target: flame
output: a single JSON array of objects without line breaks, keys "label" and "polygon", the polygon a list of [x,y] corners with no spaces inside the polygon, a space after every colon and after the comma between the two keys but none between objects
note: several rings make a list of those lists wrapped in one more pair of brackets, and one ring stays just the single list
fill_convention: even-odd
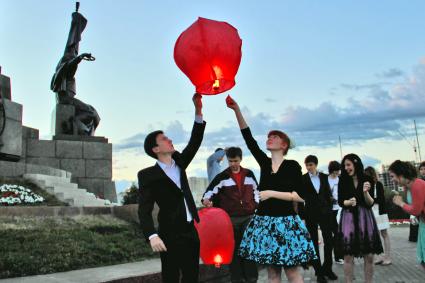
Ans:
[{"label": "flame", "polygon": [[223,261],[223,260],[220,254],[217,254],[214,258],[215,267],[219,268],[220,266]]},{"label": "flame", "polygon": [[220,83],[218,79],[217,78],[214,82],[213,87],[214,90],[216,90],[220,87]]}]

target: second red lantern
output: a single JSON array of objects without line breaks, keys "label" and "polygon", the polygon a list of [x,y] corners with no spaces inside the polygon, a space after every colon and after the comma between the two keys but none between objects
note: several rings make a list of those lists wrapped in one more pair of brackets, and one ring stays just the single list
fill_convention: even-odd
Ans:
[{"label": "second red lantern", "polygon": [[242,42],[236,28],[227,23],[203,18],[200,18],[181,34],[177,40],[174,49],[174,59],[177,65],[181,70],[191,81],[195,86],[198,93],[210,95],[221,93],[230,89],[235,85],[235,79],[240,63],[242,54],[241,53]]},{"label": "second red lantern", "polygon": [[195,224],[200,240],[200,256],[204,264],[212,264],[219,268],[221,264],[229,264],[232,262],[233,252],[235,247],[233,227],[231,220],[227,213],[223,210],[219,208],[215,208],[204,208],[199,211],[200,222]]}]

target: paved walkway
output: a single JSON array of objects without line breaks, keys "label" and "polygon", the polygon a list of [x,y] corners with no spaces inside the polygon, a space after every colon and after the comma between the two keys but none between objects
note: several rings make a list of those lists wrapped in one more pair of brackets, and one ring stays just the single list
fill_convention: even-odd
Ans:
[{"label": "paved walkway", "polygon": [[[73,283],[88,283],[105,282],[125,278],[155,273],[160,271],[160,263],[158,259],[144,261],[126,264],[81,270],[45,275],[8,279],[0,280],[1,283],[39,283],[54,283],[58,282]],[[416,263],[415,254],[416,244],[407,241],[408,235],[408,227],[392,227],[390,231],[391,244],[393,249],[392,254],[393,264],[389,266],[376,266],[375,271],[375,278],[374,282],[381,283],[421,283],[425,282],[425,271]],[[356,260],[355,269],[355,282],[364,282],[363,271],[363,260]],[[343,265],[334,264],[334,272],[339,276],[339,280],[329,282],[344,282],[343,269]],[[314,270],[310,268],[311,269],[303,272],[305,282],[315,282]],[[258,283],[267,283],[267,274],[265,269],[261,269]],[[283,282],[287,282],[283,273],[284,278]]]},{"label": "paved walkway", "polygon": [[[376,265],[374,271],[374,282],[379,283],[425,283],[425,271],[416,261],[416,243],[408,242],[408,238],[409,228],[405,226],[403,227],[396,227],[391,227],[389,232],[392,249],[392,265],[386,266]],[[364,282],[363,267],[363,259],[355,259],[355,282]],[[334,262],[333,270],[340,278],[336,281],[328,281],[331,282],[344,282],[344,276],[343,265],[335,264]],[[308,270],[303,272],[305,282],[316,282],[313,267]],[[261,270],[259,283],[267,282],[267,274],[266,270]],[[283,272],[282,273],[282,282],[288,282]],[[321,254],[323,260],[323,245],[321,245]]]}]

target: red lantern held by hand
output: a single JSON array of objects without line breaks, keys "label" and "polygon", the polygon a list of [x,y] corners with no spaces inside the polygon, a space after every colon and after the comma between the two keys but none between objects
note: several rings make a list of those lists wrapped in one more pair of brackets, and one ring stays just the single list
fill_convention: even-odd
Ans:
[{"label": "red lantern held by hand", "polygon": [[200,223],[195,222],[195,226],[198,232],[200,240],[200,256],[204,264],[208,265],[213,264],[218,268],[222,264],[230,264],[232,260],[235,243],[234,242],[234,236],[232,224],[230,218],[226,212],[219,208],[204,208],[199,211]]},{"label": "red lantern held by hand", "polygon": [[231,89],[235,84],[235,79],[240,63],[242,54],[241,53],[242,40],[240,38],[236,28],[225,22],[221,22],[200,17],[200,18],[181,34],[177,40],[174,49],[174,58],[177,65],[181,70],[191,81],[195,85],[197,93],[212,95],[224,92]]}]

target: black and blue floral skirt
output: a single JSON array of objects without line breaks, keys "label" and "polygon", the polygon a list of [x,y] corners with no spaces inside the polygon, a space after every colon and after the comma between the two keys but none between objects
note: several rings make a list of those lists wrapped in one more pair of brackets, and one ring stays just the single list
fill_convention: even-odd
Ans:
[{"label": "black and blue floral skirt", "polygon": [[317,258],[312,241],[306,227],[298,215],[292,216],[278,217],[254,215],[254,216],[245,231],[239,249],[239,255],[246,259],[254,261],[260,264],[275,265],[286,267],[291,267],[306,264]]}]

